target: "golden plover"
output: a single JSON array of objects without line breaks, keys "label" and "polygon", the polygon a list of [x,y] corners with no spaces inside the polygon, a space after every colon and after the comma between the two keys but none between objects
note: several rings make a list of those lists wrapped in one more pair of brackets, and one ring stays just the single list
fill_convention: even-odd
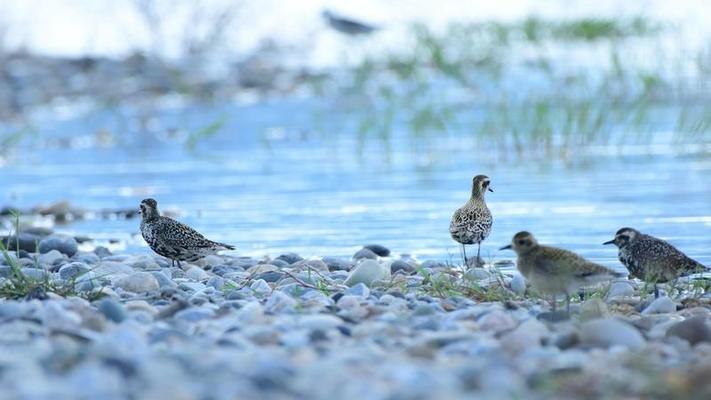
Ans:
[{"label": "golden plover", "polygon": [[143,237],[152,250],[160,255],[170,259],[174,266],[176,262],[180,268],[180,261],[193,262],[208,255],[216,253],[221,250],[234,250],[233,246],[209,240],[201,234],[188,226],[168,217],[162,216],[159,213],[156,200],[149,198],[143,200],[140,205],[140,212],[142,217],[140,228]]},{"label": "golden plover", "polygon": [[517,268],[521,273],[538,291],[552,295],[554,312],[556,308],[556,295],[560,293],[564,294],[566,298],[566,312],[570,313],[570,294],[576,292],[582,287],[589,286],[611,279],[619,274],[603,266],[593,263],[570,251],[563,249],[548,246],[540,245],[531,233],[523,231],[514,235],[511,244],[503,247],[499,250],[512,249],[517,253]]},{"label": "golden plover", "polygon": [[631,276],[654,284],[655,297],[660,296],[656,283],[664,283],[684,275],[703,271],[707,268],[700,263],[690,258],[672,245],[663,240],[640,232],[630,227],[623,227],[616,232],[615,238],[602,244],[615,244],[618,248],[618,257],[620,261],[628,270]]},{"label": "golden plover", "polygon": [[486,239],[491,230],[492,224],[492,215],[485,202],[485,194],[487,190],[493,192],[490,186],[490,179],[484,175],[478,175],[473,178],[471,197],[468,202],[454,212],[450,223],[449,230],[452,238],[462,245],[465,266],[469,267],[466,253],[465,246],[469,244],[478,244],[476,264],[481,266],[480,253],[481,242]]}]

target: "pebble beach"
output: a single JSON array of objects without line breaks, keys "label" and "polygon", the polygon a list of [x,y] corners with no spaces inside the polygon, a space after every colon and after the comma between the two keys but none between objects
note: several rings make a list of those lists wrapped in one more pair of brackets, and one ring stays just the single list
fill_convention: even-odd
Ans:
[{"label": "pebble beach", "polygon": [[[571,318],[557,318],[546,301],[527,290],[524,279],[511,268],[500,268],[507,260],[468,271],[432,260],[423,261],[391,254],[384,246],[370,245],[349,258],[325,257],[304,259],[295,253],[263,258],[240,257],[232,252],[171,268],[170,261],[147,251],[143,254],[114,254],[100,246],[90,251],[81,250],[72,236],[53,234],[41,238],[36,253],[23,249],[7,252],[0,266],[0,286],[6,288],[0,306],[0,380],[5,398],[255,399],[260,398],[291,399],[369,398],[374,399],[543,398],[709,398],[711,394],[711,351],[710,296],[702,291],[679,290],[655,300],[643,283],[619,278],[572,305]],[[37,281],[35,289],[20,293],[7,289]]]}]

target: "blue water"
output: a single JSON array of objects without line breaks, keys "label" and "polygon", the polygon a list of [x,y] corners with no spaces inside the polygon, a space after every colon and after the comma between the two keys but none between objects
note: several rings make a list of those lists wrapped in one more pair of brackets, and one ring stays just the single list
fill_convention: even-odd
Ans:
[{"label": "blue water", "polygon": [[[180,220],[191,225],[213,239],[237,245],[238,254],[257,256],[296,252],[304,256],[353,254],[362,244],[379,243],[398,253],[459,262],[459,248],[447,234],[451,213],[468,199],[472,175],[485,174],[491,177],[493,191],[486,199],[494,217],[493,231],[482,247],[482,256],[494,260],[514,258],[512,254],[498,251],[518,230],[530,230],[541,242],[571,249],[608,266],[620,268],[614,248],[600,244],[612,238],[618,227],[627,226],[667,239],[700,262],[711,265],[711,147],[708,140],[696,146],[678,147],[666,143],[667,132],[656,132],[655,145],[615,145],[576,150],[566,163],[553,157],[516,156],[496,149],[493,144],[465,130],[424,137],[413,135],[403,127],[396,127],[386,141],[370,137],[361,140],[349,127],[349,122],[325,124],[316,121],[313,101],[295,98],[216,106],[177,106],[151,109],[141,123],[140,112],[100,111],[67,117],[45,116],[36,123],[37,133],[0,167],[0,205],[14,205],[23,208],[64,200],[88,210],[136,207],[143,197],[156,197],[161,208],[176,211]],[[148,252],[138,232],[138,220],[107,220],[95,218],[55,227],[59,230],[98,238],[100,243],[112,238],[121,239],[129,252]],[[220,118],[225,122],[221,130],[189,151],[185,145],[185,137]],[[110,132],[116,144],[103,147],[96,142],[97,132]]]}]

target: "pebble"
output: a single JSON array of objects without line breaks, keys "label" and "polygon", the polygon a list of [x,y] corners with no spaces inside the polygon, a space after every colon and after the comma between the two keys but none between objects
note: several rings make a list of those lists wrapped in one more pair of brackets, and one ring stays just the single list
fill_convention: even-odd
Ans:
[{"label": "pebble", "polygon": [[38,258],[39,263],[42,265],[52,266],[61,262],[65,260],[66,256],[56,249],[46,251],[43,255],[42,253]]},{"label": "pebble", "polygon": [[258,279],[251,284],[250,287],[254,294],[258,296],[265,296],[272,292],[273,290],[269,284],[265,281],[261,279]]},{"label": "pebble", "polygon": [[393,261],[390,265],[391,274],[393,275],[399,272],[409,275],[416,273],[416,268],[408,262],[399,259]]},{"label": "pebble", "polygon": [[322,260],[327,266],[329,271],[346,271],[350,270],[353,265],[352,263],[346,260],[340,258],[334,257],[323,257]]},{"label": "pebble", "polygon": [[41,281],[48,280],[49,276],[48,272],[42,269],[32,268],[21,268],[21,271],[24,276],[35,281]]},{"label": "pebble", "polygon": [[607,306],[601,299],[597,298],[592,298],[584,301],[580,308],[579,320],[582,322],[590,321],[595,319],[608,318],[610,317],[610,313]]},{"label": "pebble", "polygon": [[78,250],[78,245],[74,237],[67,235],[57,234],[53,234],[41,240],[38,247],[39,252],[43,254],[51,251],[56,250],[71,258]]},{"label": "pebble", "polygon": [[359,283],[362,283],[368,286],[372,285],[374,281],[385,279],[389,277],[389,269],[385,269],[380,263],[374,260],[365,260],[358,264],[351,272],[344,282],[345,285],[349,286],[353,286]]},{"label": "pebble", "polygon": [[155,277],[159,285],[159,288],[174,288],[178,286],[164,271],[151,271],[150,273]]},{"label": "pebble", "polygon": [[109,298],[105,298],[98,302],[97,308],[106,318],[116,323],[120,323],[126,319],[127,315],[125,310],[122,304],[113,299]]},{"label": "pebble", "polygon": [[637,329],[628,323],[612,318],[604,318],[590,321],[583,323],[580,328],[580,338],[581,344],[596,347],[607,348],[613,346],[622,346],[634,350],[638,350],[645,346],[645,341],[643,337]]},{"label": "pebble", "polygon": [[641,314],[648,314],[671,313],[676,311],[676,306],[672,300],[668,297],[664,296],[656,299],[643,310]]},{"label": "pebble", "polygon": [[523,295],[526,290],[526,282],[524,277],[520,273],[515,273],[512,278],[509,284],[510,289],[515,293],[519,295]]},{"label": "pebble", "polygon": [[375,260],[379,257],[376,253],[371,250],[367,248],[362,248],[355,253],[352,258],[356,261],[363,259],[370,259]]},{"label": "pebble", "polygon": [[618,280],[611,283],[610,287],[606,296],[606,300],[608,302],[634,296],[635,292],[634,287],[630,281],[624,280]]},{"label": "pebble", "polygon": [[209,279],[209,275],[206,271],[199,267],[193,266],[188,269],[185,273],[185,277],[194,281],[201,281]]},{"label": "pebble", "polygon": [[275,291],[269,298],[265,304],[265,310],[271,312],[277,313],[284,312],[293,312],[298,303],[293,298],[281,291]]},{"label": "pebble", "polygon": [[692,346],[702,342],[711,343],[711,329],[708,325],[706,316],[702,315],[698,315],[677,323],[673,325],[667,330],[666,335],[668,337],[677,337],[688,341]]},{"label": "pebble", "polygon": [[517,321],[509,314],[503,311],[495,310],[485,314],[477,320],[477,322],[481,330],[497,333],[513,329],[518,325]]},{"label": "pebble", "polygon": [[143,293],[158,289],[160,286],[157,280],[152,273],[146,272],[136,272],[130,275],[122,277],[116,281],[116,286],[130,292],[139,293]]},{"label": "pebble", "polygon": [[367,298],[370,294],[370,289],[364,283],[360,282],[350,287],[344,291],[344,295],[351,295],[355,296],[366,297]]},{"label": "pebble", "polygon": [[303,260],[303,258],[298,255],[294,253],[287,253],[279,256],[274,260],[277,261],[275,260],[281,261],[287,263],[287,265],[290,265]]},{"label": "pebble", "polygon": [[387,247],[377,244],[368,244],[370,245],[365,245],[364,248],[370,250],[378,256],[383,257],[387,257],[390,255],[390,251]]},{"label": "pebble", "polygon": [[60,278],[66,281],[74,279],[88,272],[89,272],[90,268],[85,264],[81,262],[73,262],[63,265],[58,272]]}]

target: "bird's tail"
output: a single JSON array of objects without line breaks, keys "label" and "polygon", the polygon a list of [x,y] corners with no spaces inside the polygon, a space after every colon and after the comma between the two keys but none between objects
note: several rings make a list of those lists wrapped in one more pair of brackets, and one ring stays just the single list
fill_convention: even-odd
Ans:
[{"label": "bird's tail", "polygon": [[218,242],[214,242],[215,246],[216,247],[220,247],[224,249],[225,250],[235,250],[235,246],[234,246],[227,244]]}]

